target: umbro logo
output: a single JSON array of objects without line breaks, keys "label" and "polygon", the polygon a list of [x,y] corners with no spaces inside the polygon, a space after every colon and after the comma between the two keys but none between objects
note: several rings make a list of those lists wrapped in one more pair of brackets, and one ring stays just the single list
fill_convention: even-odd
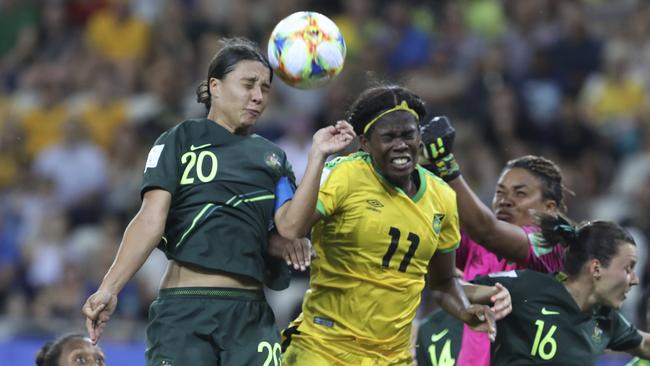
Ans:
[{"label": "umbro logo", "polygon": [[366,209],[378,212],[382,211],[380,209],[384,207],[384,205],[378,200],[374,199],[370,199],[366,201],[369,205],[370,206]]}]

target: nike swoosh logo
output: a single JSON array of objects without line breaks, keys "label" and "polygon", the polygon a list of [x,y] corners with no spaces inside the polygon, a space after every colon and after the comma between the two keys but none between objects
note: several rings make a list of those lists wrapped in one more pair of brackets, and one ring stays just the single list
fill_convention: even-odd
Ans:
[{"label": "nike swoosh logo", "polygon": [[547,310],[544,306],[541,311],[542,315],[559,315],[560,313],[561,312],[551,310]]},{"label": "nike swoosh logo", "polygon": [[198,146],[191,145],[190,148],[191,151],[193,151],[207,147],[211,146],[211,144],[207,143],[209,144],[205,144]]},{"label": "nike swoosh logo", "polygon": [[446,329],[440,332],[441,333],[433,334],[431,337],[431,342],[436,342],[442,338],[448,333],[448,329]]}]

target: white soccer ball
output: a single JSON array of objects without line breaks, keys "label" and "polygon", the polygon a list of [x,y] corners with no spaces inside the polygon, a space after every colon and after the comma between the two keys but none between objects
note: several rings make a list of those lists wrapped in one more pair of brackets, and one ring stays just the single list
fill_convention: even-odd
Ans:
[{"label": "white soccer ball", "polygon": [[316,88],[324,85],[340,73],[343,67],[346,53],[346,47],[345,42],[336,24],[326,16],[316,12],[302,11],[290,15],[278,23],[271,34],[268,45],[268,58],[276,74],[284,81],[291,86],[302,89]]}]

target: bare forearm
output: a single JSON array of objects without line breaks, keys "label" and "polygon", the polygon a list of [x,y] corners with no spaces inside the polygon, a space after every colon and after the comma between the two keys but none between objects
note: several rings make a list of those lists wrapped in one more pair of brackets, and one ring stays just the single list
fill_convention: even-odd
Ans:
[{"label": "bare forearm", "polygon": [[459,214],[461,225],[470,235],[474,239],[478,241],[483,238],[490,235],[494,229],[497,220],[493,213],[474,193],[461,175],[457,178],[449,182],[449,184],[457,194],[457,199]]},{"label": "bare forearm", "polygon": [[450,278],[449,280],[439,283],[432,288],[434,291],[434,297],[440,307],[456,318],[466,323],[470,321],[474,321],[473,317],[469,317],[465,311],[468,307],[470,303],[467,297],[463,291],[458,280],[454,278]]},{"label": "bare forearm", "polygon": [[460,225],[469,235],[472,239],[490,251],[510,261],[521,263],[525,263],[528,257],[528,253],[529,245],[527,235],[521,227],[507,222],[498,220],[492,211],[478,198],[467,184],[463,177],[459,177],[451,181],[450,185],[457,194],[457,200],[459,213]]},{"label": "bare forearm", "polygon": [[99,289],[105,289],[114,294],[118,293],[140,268],[157,245],[162,235],[164,228],[162,225],[151,222],[138,214],[134,218],[126,229],[121,243],[113,263],[104,277]]},{"label": "bare forearm", "polygon": [[470,283],[462,283],[462,287],[469,301],[474,304],[492,305],[493,302],[491,298],[495,292],[495,288],[490,286],[477,285]]},{"label": "bare forearm", "polygon": [[279,234],[288,239],[294,239],[305,236],[309,230],[312,218],[316,209],[321,174],[326,160],[326,156],[317,152],[310,152],[308,164],[301,182],[297,188],[292,200],[286,203],[282,208],[282,212],[280,218],[276,220],[276,226]]}]

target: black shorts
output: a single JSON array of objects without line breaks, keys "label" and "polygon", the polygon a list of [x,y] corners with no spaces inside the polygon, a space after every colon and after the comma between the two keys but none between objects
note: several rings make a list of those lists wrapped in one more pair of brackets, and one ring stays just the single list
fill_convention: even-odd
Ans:
[{"label": "black shorts", "polygon": [[151,304],[149,312],[149,324],[146,331],[147,341],[146,357],[148,366],[204,366],[226,365],[230,366],[247,365],[281,365],[280,336],[273,313],[266,301],[262,290],[250,290],[223,288],[199,288],[183,288],[161,289],[157,299]]}]

